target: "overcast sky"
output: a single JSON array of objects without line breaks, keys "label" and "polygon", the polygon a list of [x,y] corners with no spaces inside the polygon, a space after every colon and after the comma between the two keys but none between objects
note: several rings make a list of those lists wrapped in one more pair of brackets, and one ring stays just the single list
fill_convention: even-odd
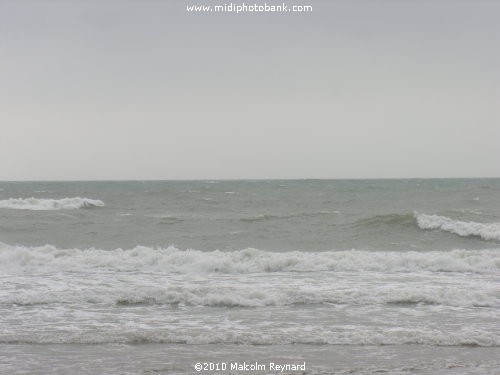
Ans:
[{"label": "overcast sky", "polygon": [[375,1],[338,1],[284,0],[288,4],[313,5],[312,13],[187,13],[186,4],[222,5],[231,1],[188,0],[176,1],[0,0],[0,180],[309,178],[500,177],[500,1]]}]

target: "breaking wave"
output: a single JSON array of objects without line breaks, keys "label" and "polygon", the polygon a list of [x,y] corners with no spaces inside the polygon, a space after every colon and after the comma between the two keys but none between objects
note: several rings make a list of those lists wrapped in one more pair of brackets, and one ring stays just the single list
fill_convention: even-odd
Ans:
[{"label": "breaking wave", "polygon": [[12,198],[5,200],[0,200],[0,208],[28,210],[51,210],[74,209],[98,207],[104,206],[104,201],[78,197],[58,199],[40,199],[32,197],[30,198]]},{"label": "breaking wave", "polygon": [[87,270],[138,271],[187,274],[194,273],[222,273],[233,274],[285,272],[344,271],[411,272],[425,271],[438,272],[455,272],[496,273],[500,268],[500,251],[492,249],[480,250],[461,250],[417,252],[377,251],[377,252],[358,250],[314,252],[299,251],[271,252],[251,248],[237,251],[218,251],[180,250],[172,246],[165,248],[155,248],[140,246],[130,249],[105,250],[92,248],[88,249],[60,249],[50,245],[38,247],[12,246],[0,243],[0,270],[5,273],[35,273],[66,271],[84,272]]},{"label": "breaking wave", "polygon": [[[364,283],[362,288],[349,286],[345,283],[337,282],[336,286],[311,284],[311,280],[295,281],[284,277],[282,282],[273,281],[271,287],[264,282],[248,286],[248,279],[239,279],[233,283],[222,280],[206,280],[202,285],[195,283],[161,280],[153,276],[147,279],[142,278],[139,287],[133,279],[119,282],[110,278],[100,278],[102,285],[84,288],[63,288],[59,285],[57,290],[47,290],[42,287],[0,295],[0,306],[10,305],[27,306],[60,304],[69,304],[81,307],[90,304],[113,306],[167,305],[175,306],[240,307],[293,306],[304,305],[352,305],[359,306],[390,305],[397,306],[426,305],[462,307],[500,307],[500,295],[495,287],[484,283],[479,290],[471,290],[469,284],[450,287],[444,286],[401,283],[389,288],[384,283],[370,286]],[[82,280],[70,278],[71,285],[76,285]]]},{"label": "breaking wave", "polygon": [[75,330],[64,330],[49,332],[3,332],[0,336],[0,343],[61,344],[67,344],[71,343],[84,344],[124,343],[131,344],[161,343],[201,345],[206,344],[284,345],[289,344],[324,345],[403,345],[414,344],[438,346],[469,346],[496,347],[500,346],[499,337],[493,333],[486,330],[472,330],[464,329],[453,332],[447,332],[431,329],[390,328],[386,329],[365,327],[355,327],[335,330],[322,327],[309,327],[269,328],[264,332],[259,330],[224,328],[219,326],[215,329],[178,327],[139,329],[120,326],[115,329]]},{"label": "breaking wave", "polygon": [[422,229],[429,230],[437,229],[459,235],[464,237],[471,236],[479,237],[485,240],[489,240],[500,241],[500,223],[481,223],[470,221],[469,222],[454,220],[445,216],[422,214],[415,213],[418,226]]}]

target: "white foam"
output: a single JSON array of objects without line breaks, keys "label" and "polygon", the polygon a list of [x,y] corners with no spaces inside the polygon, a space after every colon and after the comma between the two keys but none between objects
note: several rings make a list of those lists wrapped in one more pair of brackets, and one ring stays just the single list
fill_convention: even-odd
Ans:
[{"label": "white foam", "polygon": [[434,272],[456,272],[497,273],[500,268],[500,251],[492,249],[484,250],[462,250],[417,252],[413,251],[401,252],[377,252],[356,250],[344,251],[304,252],[299,251],[283,252],[269,252],[251,248],[237,251],[215,251],[207,252],[195,250],[180,250],[172,246],[165,248],[154,248],[139,246],[132,249],[103,250],[99,249],[60,249],[50,245],[38,247],[13,246],[0,243],[0,270],[5,273],[18,273],[96,270],[137,271],[176,273],[224,273],[235,274],[279,272],[344,271],[411,272],[429,271]]},{"label": "white foam", "polygon": [[438,346],[471,346],[494,347],[500,346],[500,339],[494,333],[483,330],[473,330],[463,329],[452,332],[446,332],[432,329],[388,328],[384,329],[364,327],[348,326],[343,329],[331,329],[324,327],[305,327],[273,328],[269,327],[264,331],[240,327],[236,328],[216,326],[210,327],[183,327],[169,326],[164,328],[158,327],[153,328],[133,327],[129,324],[112,329],[99,327],[84,330],[69,326],[62,330],[40,331],[6,330],[0,333],[0,343],[65,344],[69,343],[88,344],[121,343],[162,343],[185,344],[231,344],[264,345],[306,344],[319,345],[395,345],[414,344]]},{"label": "white foam", "polygon": [[416,214],[415,215],[418,225],[422,229],[437,229],[456,234],[463,237],[470,236],[478,236],[485,240],[493,240],[500,241],[500,223],[489,223],[467,222],[455,220],[444,216],[423,214]]},{"label": "white foam", "polygon": [[100,200],[78,197],[58,199],[41,199],[32,197],[30,198],[12,198],[5,200],[0,200],[0,208],[31,210],[50,210],[73,209],[87,208],[100,206],[104,206],[104,203]]},{"label": "white foam", "polygon": [[[189,275],[182,281],[167,280],[156,274],[149,277],[136,275],[130,278],[122,274],[119,281],[112,277],[93,274],[93,278],[101,284],[88,284],[83,277],[69,277],[65,280],[71,286],[66,286],[56,279],[44,276],[37,280],[30,279],[31,288],[22,290],[11,289],[0,292],[0,305],[21,305],[76,304],[80,306],[90,303],[112,306],[119,305],[166,305],[228,307],[252,307],[306,305],[353,305],[357,306],[394,305],[404,306],[413,305],[435,305],[461,307],[500,307],[500,296],[496,287],[483,283],[454,280],[455,285],[424,285],[417,283],[405,283],[405,279],[399,279],[390,289],[381,279],[371,284],[358,278],[354,284],[353,279],[336,279],[334,288],[327,281],[295,280],[292,275],[283,278],[279,281],[267,279],[256,283],[246,278],[228,280],[212,278],[201,283],[192,283]],[[49,290],[47,284],[52,285]]]}]

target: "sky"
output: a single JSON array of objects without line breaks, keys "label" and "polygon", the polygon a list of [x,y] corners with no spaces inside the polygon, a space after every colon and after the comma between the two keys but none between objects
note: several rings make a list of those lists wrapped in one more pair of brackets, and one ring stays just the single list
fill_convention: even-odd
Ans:
[{"label": "sky", "polygon": [[[0,0],[0,180],[71,180],[367,178],[500,177],[500,1],[431,0],[351,0],[347,1],[285,0],[286,5],[312,5],[312,12],[255,13],[187,12],[186,5],[230,5],[230,0],[138,0],[134,1],[54,0]],[[280,4],[284,2],[252,0],[246,4]]]}]

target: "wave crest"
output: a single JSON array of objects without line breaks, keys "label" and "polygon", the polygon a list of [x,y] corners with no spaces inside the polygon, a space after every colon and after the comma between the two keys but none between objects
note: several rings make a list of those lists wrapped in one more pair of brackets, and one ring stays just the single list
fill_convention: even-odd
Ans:
[{"label": "wave crest", "polygon": [[238,219],[243,222],[253,222],[262,221],[279,220],[283,220],[304,217],[317,217],[329,215],[338,215],[341,213],[338,211],[332,211],[322,210],[324,211],[308,212],[293,213],[285,214],[260,214],[255,216],[245,217]]},{"label": "wave crest", "polygon": [[32,197],[30,198],[12,198],[5,200],[0,200],[0,208],[28,210],[51,210],[74,209],[98,207],[104,206],[104,201],[78,197],[58,199],[40,199]]},{"label": "wave crest", "polygon": [[180,250],[172,246],[165,248],[153,248],[142,246],[127,250],[119,249],[111,250],[93,249],[59,249],[51,245],[39,247],[12,246],[0,243],[0,269],[5,273],[17,273],[71,271],[81,272],[92,271],[97,269],[119,271],[146,271],[187,274],[196,273],[221,273],[236,274],[282,272],[347,271],[406,272],[428,271],[435,272],[457,272],[496,273],[500,268],[500,250],[462,250],[417,252],[413,251],[401,252],[389,251],[377,252],[358,250],[314,252],[299,251],[277,252],[269,252],[251,248],[243,250],[225,252],[217,250],[209,252],[194,250]]},{"label": "wave crest", "polygon": [[385,226],[383,225],[391,226],[395,225],[406,226],[411,226],[415,224],[415,219],[413,215],[409,213],[399,214],[394,213],[392,214],[376,215],[371,217],[365,218],[359,220],[354,223],[355,226],[372,227]]},{"label": "wave crest", "polygon": [[275,283],[270,287],[265,282],[254,285],[245,285],[246,279],[240,279],[237,286],[228,285],[222,281],[207,281],[202,285],[190,285],[188,281],[172,283],[153,278],[145,279],[140,287],[131,287],[133,281],[118,283],[108,278],[102,278],[104,286],[95,288],[76,290],[69,288],[62,290],[40,292],[38,289],[0,295],[0,305],[34,306],[38,305],[69,304],[84,306],[89,303],[111,306],[152,306],[156,305],[175,306],[240,307],[250,308],[272,306],[331,305],[371,306],[376,305],[411,306],[436,305],[460,307],[500,307],[500,297],[494,287],[483,284],[480,290],[472,290],[466,285],[458,285],[453,287],[413,285],[404,284],[388,288],[384,285],[359,288],[351,287],[345,283],[337,282],[338,289],[323,285],[311,286],[308,281],[293,282],[290,278],[283,279],[283,283]]},{"label": "wave crest", "polygon": [[429,230],[437,229],[459,235],[464,237],[471,236],[479,237],[485,240],[491,240],[500,241],[500,223],[485,223],[458,221],[444,216],[423,214],[415,214],[418,226],[422,229]]},{"label": "wave crest", "polygon": [[452,333],[438,330],[424,329],[393,328],[384,330],[366,327],[342,329],[325,329],[325,327],[291,327],[283,329],[269,329],[264,333],[248,329],[236,329],[218,327],[214,329],[191,329],[170,327],[166,329],[131,329],[123,327],[119,329],[101,329],[93,331],[68,330],[56,332],[4,332],[0,334],[0,343],[59,344],[96,344],[119,343],[134,344],[159,343],[199,345],[206,344],[282,345],[291,344],[320,345],[402,345],[415,344],[437,346],[465,346],[496,347],[500,346],[499,338],[494,333],[484,330],[469,330],[465,329]]}]

